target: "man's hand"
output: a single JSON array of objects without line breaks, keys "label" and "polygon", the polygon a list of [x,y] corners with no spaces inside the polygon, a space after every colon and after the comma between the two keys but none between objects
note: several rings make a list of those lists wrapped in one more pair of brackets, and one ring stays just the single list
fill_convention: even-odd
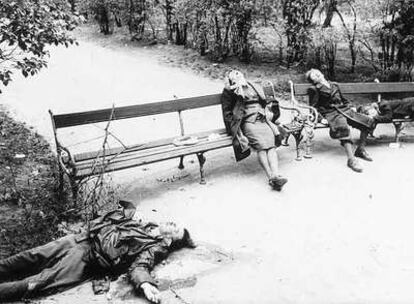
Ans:
[{"label": "man's hand", "polygon": [[146,282],[143,282],[140,287],[143,291],[146,298],[150,301],[154,303],[160,303],[161,301],[160,294],[159,290],[155,286],[150,283]]}]

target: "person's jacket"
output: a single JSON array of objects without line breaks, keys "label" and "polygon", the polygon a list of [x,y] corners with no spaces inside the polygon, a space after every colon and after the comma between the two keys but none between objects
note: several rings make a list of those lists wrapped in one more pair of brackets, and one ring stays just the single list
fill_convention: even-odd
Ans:
[{"label": "person's jacket", "polygon": [[350,102],[343,96],[341,92],[338,84],[334,82],[330,82],[331,87],[329,88],[323,85],[319,84],[308,89],[309,102],[311,106],[315,107],[322,115],[336,110],[336,108],[340,108],[344,109],[350,106]]},{"label": "person's jacket", "polygon": [[[233,136],[233,147],[236,160],[239,161],[249,156],[251,152],[249,146],[248,140],[243,134],[241,130],[241,125],[245,116],[246,112],[245,102],[243,97],[234,93],[234,91],[229,88],[225,87],[221,96],[221,102],[224,122],[227,132]],[[260,85],[249,82],[249,85],[254,88],[258,96],[258,102],[265,108],[267,104],[266,98],[263,89]],[[271,111],[274,113],[272,121],[273,123],[279,118],[280,114],[279,107],[276,101],[271,107]],[[249,116],[249,120],[254,120],[258,113]]]},{"label": "person's jacket", "polygon": [[400,99],[392,100],[383,100],[378,103],[379,110],[379,114],[373,118],[379,123],[385,123],[390,122],[394,119],[399,119],[407,117],[412,117],[414,113],[414,98],[409,98]]},{"label": "person's jacket", "polygon": [[134,287],[138,289],[142,283],[147,282],[157,286],[156,281],[151,277],[150,273],[156,264],[168,257],[171,240],[160,235],[152,233],[157,226],[155,223],[146,223],[142,221],[137,221],[133,219],[133,212],[124,212],[124,209],[117,209],[106,214],[94,220],[91,226],[89,233],[93,256],[97,265],[101,268],[113,274],[118,274],[128,270],[129,278]]}]

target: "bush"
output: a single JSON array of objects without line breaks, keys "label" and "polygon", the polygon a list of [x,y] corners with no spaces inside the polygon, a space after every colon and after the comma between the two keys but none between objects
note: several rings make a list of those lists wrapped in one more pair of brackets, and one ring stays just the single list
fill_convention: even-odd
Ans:
[{"label": "bush", "polygon": [[62,235],[62,231],[58,229],[60,222],[74,218],[67,211],[75,207],[69,192],[65,190],[59,191],[58,169],[53,155],[47,142],[40,136],[21,123],[15,121],[3,111],[0,110],[0,194],[0,222],[2,223],[0,233],[0,258],[44,243]]}]

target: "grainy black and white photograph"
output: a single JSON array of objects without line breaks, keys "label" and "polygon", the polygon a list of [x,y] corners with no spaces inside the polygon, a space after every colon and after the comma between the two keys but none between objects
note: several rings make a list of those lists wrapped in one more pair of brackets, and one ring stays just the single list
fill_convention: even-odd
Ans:
[{"label": "grainy black and white photograph", "polygon": [[226,304],[264,303],[287,304],[414,304],[414,199],[414,0],[0,0],[0,303],[67,304],[99,303]]}]

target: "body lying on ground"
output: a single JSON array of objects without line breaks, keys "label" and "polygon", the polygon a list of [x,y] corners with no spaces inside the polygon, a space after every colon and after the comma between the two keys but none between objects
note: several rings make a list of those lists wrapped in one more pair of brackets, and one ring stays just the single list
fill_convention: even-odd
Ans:
[{"label": "body lying on ground", "polygon": [[108,275],[113,276],[128,272],[130,281],[136,291],[144,293],[145,297],[152,302],[160,302],[160,297],[156,281],[151,277],[150,272],[156,264],[166,258],[171,251],[184,247],[195,247],[187,230],[171,222],[157,224],[133,219],[135,211],[131,204],[129,208],[120,208],[110,212],[92,221],[88,232],[75,235],[69,235],[36,248],[25,251],[0,261],[0,285],[0,301],[22,299],[64,290],[92,278],[103,277]]}]

